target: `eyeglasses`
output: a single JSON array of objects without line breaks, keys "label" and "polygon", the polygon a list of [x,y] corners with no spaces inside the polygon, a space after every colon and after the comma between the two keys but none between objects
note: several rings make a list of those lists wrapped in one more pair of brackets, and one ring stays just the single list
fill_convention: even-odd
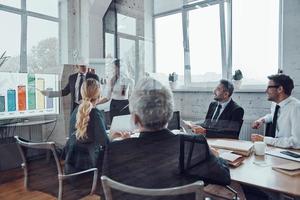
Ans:
[{"label": "eyeglasses", "polygon": [[266,87],[268,88],[266,89],[275,88],[279,88],[281,86],[279,85],[270,85]]}]

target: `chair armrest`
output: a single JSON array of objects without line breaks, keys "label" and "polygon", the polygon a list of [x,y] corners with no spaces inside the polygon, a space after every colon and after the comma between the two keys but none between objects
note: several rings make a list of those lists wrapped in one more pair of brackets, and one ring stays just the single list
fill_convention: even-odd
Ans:
[{"label": "chair armrest", "polygon": [[92,168],[82,171],[74,173],[61,175],[58,176],[64,179],[75,176],[82,174],[88,173],[94,171],[94,172],[98,172],[98,169],[96,168]]}]

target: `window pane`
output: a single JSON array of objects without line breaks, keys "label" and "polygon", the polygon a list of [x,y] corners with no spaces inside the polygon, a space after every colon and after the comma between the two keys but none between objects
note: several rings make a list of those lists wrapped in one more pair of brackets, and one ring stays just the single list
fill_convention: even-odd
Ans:
[{"label": "window pane", "polygon": [[114,34],[109,33],[105,33],[105,58],[115,58],[114,49],[115,43]]},{"label": "window pane", "polygon": [[21,0],[0,0],[0,4],[2,4],[13,7],[20,8],[21,6]]},{"label": "window pane", "polygon": [[129,73],[127,74],[131,77],[135,77],[136,57],[135,41],[133,40],[126,39],[122,38],[120,38],[120,53],[121,65],[122,63],[124,67],[123,68],[124,71],[121,70],[121,73]]},{"label": "window pane", "polygon": [[220,29],[219,5],[215,5],[207,7],[197,9],[189,12],[189,37],[190,51],[191,73],[191,82],[208,82],[217,81],[222,78],[221,46]]},{"label": "window pane", "polygon": [[175,72],[179,75],[178,77],[178,81],[181,86],[184,82],[183,80],[184,76],[184,57],[183,44],[182,21],[182,14],[174,14],[165,17],[155,18],[155,45],[156,67],[156,72],[165,74],[167,77],[169,73]]},{"label": "window pane", "polygon": [[278,67],[278,62],[279,20],[279,0],[245,0],[241,1],[233,1],[233,25],[232,27],[233,33],[232,37],[233,41],[233,59],[232,61],[233,71],[240,68],[244,76],[243,83],[250,84],[265,84],[267,80],[267,76],[271,74],[277,73]]},{"label": "window pane", "polygon": [[58,0],[27,0],[26,7],[27,5],[27,10],[39,13],[56,17],[58,17]]},{"label": "window pane", "polygon": [[[2,11],[0,11],[0,24],[6,24],[5,28],[1,29],[0,46],[0,57],[6,50],[6,52],[5,56],[9,56],[5,62],[3,64],[0,69],[0,71],[3,71],[18,72],[20,67],[20,56],[21,24],[21,17],[18,15]],[[1,64],[1,59],[0,62]]]},{"label": "window pane", "polygon": [[28,58],[27,62],[28,66],[28,72],[33,73],[57,73],[62,69],[58,65],[58,45],[59,47],[58,38],[58,24],[59,23],[40,19],[32,17],[28,17],[27,50]]},{"label": "window pane", "polygon": [[136,19],[132,17],[127,16],[117,13],[117,24],[118,24],[117,28],[118,32],[125,33],[131,35],[136,35]]}]

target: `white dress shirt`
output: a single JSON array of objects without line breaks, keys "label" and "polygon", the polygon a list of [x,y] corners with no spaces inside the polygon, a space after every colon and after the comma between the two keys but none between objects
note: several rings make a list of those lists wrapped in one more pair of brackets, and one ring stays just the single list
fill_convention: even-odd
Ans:
[{"label": "white dress shirt", "polygon": [[[121,100],[127,100],[132,92],[134,84],[134,80],[126,76],[122,76],[121,74],[121,76],[117,81],[112,90],[111,80],[108,85],[107,90],[106,98],[110,99]],[[122,90],[126,90],[124,92],[126,93],[122,94]]]},{"label": "white dress shirt", "polygon": [[218,104],[216,108],[212,117],[213,120],[214,116],[216,113],[218,106],[221,105],[221,107],[220,111],[219,116],[218,115],[216,119],[218,120],[218,118],[219,118],[226,107],[231,100],[231,98],[229,98],[228,101],[224,102],[220,103],[222,102],[218,102]]},{"label": "white dress shirt", "polygon": [[[277,123],[275,135],[275,138],[269,137],[264,137],[264,142],[271,145],[284,148],[291,148],[300,149],[300,101],[295,98],[290,96],[286,99],[282,101],[278,104],[280,107],[278,113]],[[274,113],[275,111],[276,103],[272,103],[271,109],[271,113],[264,116],[264,119],[266,123],[272,122]]]}]

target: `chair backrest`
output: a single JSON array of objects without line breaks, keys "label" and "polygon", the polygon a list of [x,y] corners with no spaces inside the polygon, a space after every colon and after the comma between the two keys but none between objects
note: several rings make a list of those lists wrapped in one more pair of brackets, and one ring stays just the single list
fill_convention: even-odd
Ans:
[{"label": "chair backrest", "polygon": [[240,122],[240,126],[239,127],[237,139],[239,138],[240,132],[244,121],[243,118]]},{"label": "chair backrest", "polygon": [[168,128],[169,130],[173,130],[175,129],[180,130],[181,126],[180,128],[180,111],[174,111],[173,113],[173,117],[171,119],[168,123]]},{"label": "chair backrest", "polygon": [[59,159],[56,152],[55,147],[55,143],[53,142],[34,142],[30,142],[24,139],[19,137],[20,136],[14,136],[17,142],[18,148],[20,152],[22,159],[23,162],[26,163],[26,158],[22,147],[24,147],[36,149],[42,149],[51,150],[53,154],[56,164],[58,172],[58,175],[62,175],[63,173],[62,168],[60,164]]},{"label": "chair backrest", "polygon": [[132,194],[148,196],[170,196],[186,194],[191,193],[195,193],[195,199],[198,200],[203,199],[203,189],[204,185],[203,181],[197,181],[191,184],[176,187],[159,189],[149,189],[137,187],[135,187],[123,184],[113,180],[105,176],[101,176],[102,185],[104,192],[106,200],[112,200],[112,197],[111,188],[114,189],[124,192]]},{"label": "chair backrest", "polygon": [[209,159],[209,147],[206,140],[205,140],[204,136],[200,135],[180,135],[180,148],[179,165],[180,173],[185,173],[189,171],[189,170],[206,161]]}]

